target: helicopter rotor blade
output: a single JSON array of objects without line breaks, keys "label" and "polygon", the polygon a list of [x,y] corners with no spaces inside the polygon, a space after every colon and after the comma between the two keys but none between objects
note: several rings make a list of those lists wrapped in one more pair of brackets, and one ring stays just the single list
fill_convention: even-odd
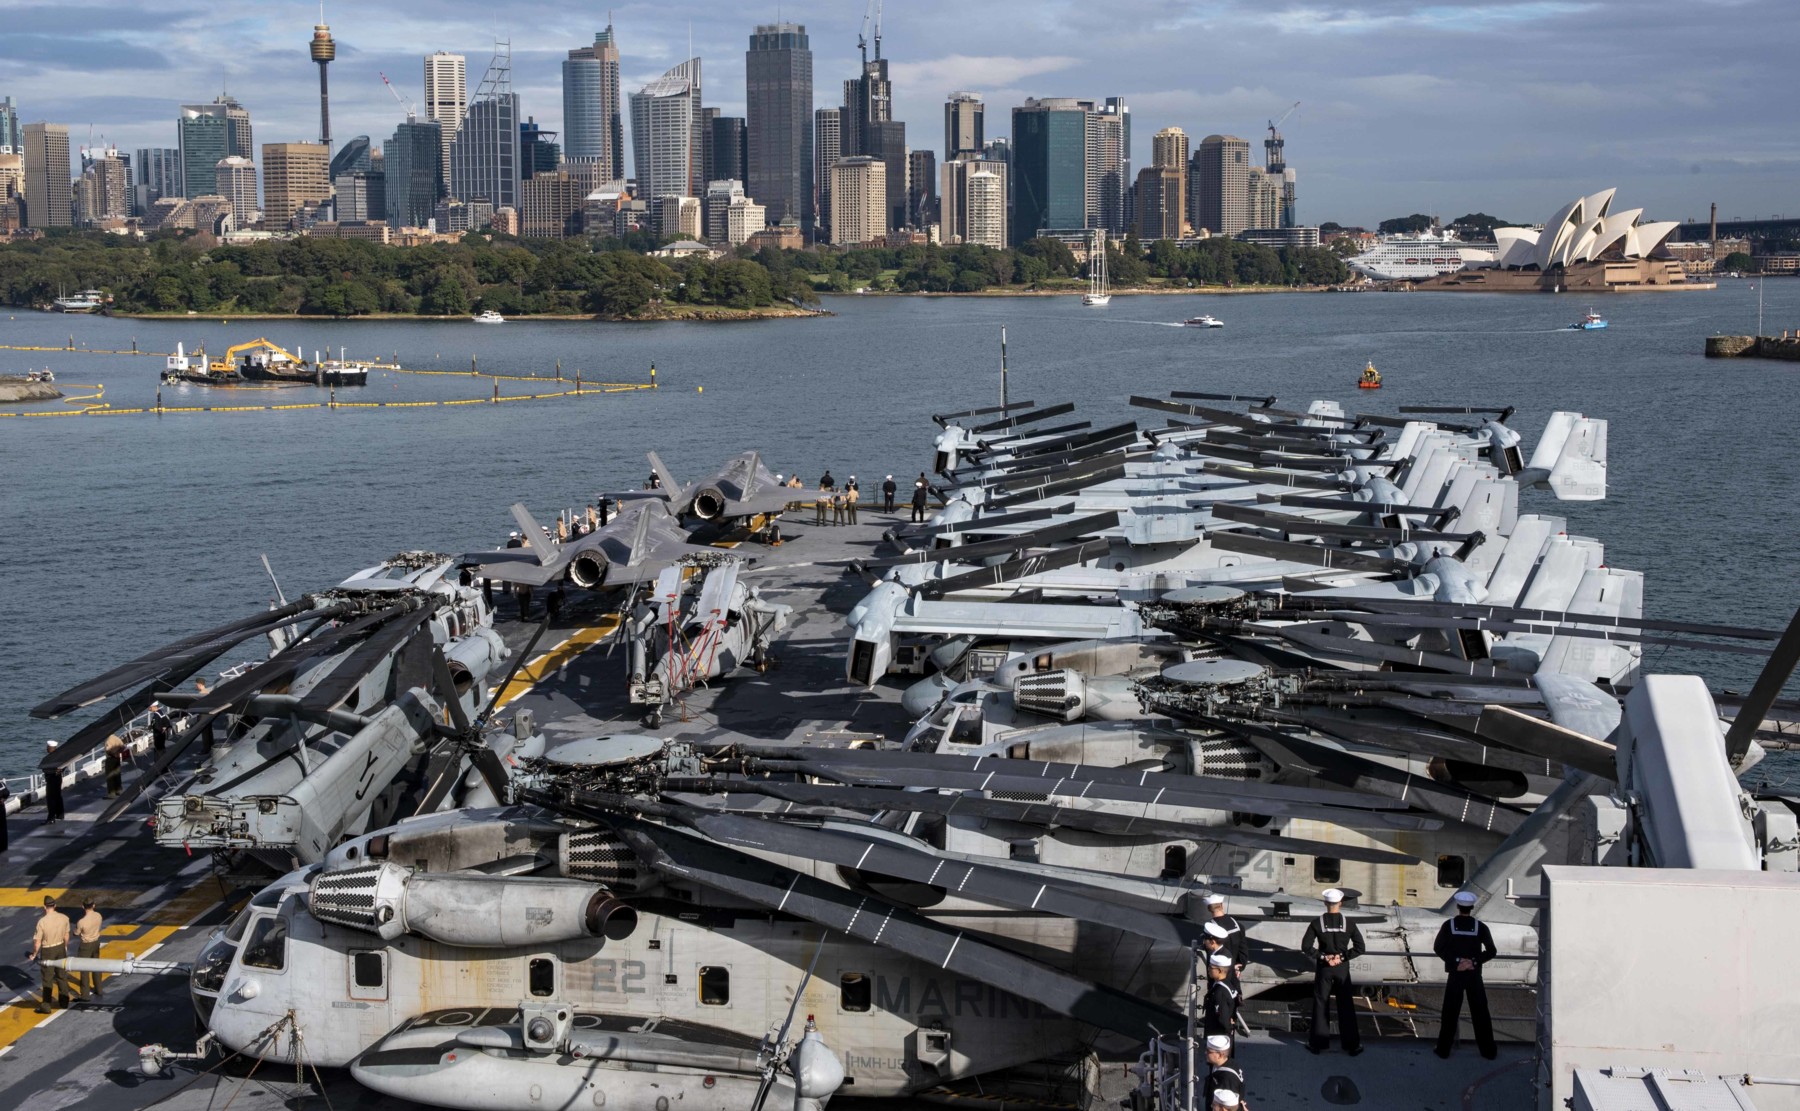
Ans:
[{"label": "helicopter rotor blade", "polygon": [[1752,687],[1751,692],[1739,708],[1725,737],[1727,755],[1733,767],[1741,763],[1748,752],[1750,742],[1800,660],[1800,610],[1797,610]]}]

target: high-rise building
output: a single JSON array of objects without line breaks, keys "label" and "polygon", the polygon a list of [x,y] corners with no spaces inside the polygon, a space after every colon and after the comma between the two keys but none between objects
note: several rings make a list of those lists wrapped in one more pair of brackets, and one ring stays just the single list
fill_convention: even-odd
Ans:
[{"label": "high-rise building", "polygon": [[1181,238],[1187,218],[1186,188],[1186,169],[1167,166],[1153,165],[1140,170],[1135,186],[1134,227],[1141,238],[1148,240]]},{"label": "high-rise building", "polygon": [[73,221],[69,133],[67,125],[40,123],[24,124],[21,136],[25,182],[24,198],[26,226],[33,228],[70,227]]},{"label": "high-rise building", "polygon": [[510,84],[511,43],[499,42],[481,83],[470,102],[452,145],[448,187],[451,194],[466,203],[483,200],[494,208],[519,208],[519,187],[521,179],[519,99]]},{"label": "high-rise building", "polygon": [[1246,229],[1264,230],[1281,228],[1283,215],[1282,178],[1278,175],[1271,175],[1264,168],[1251,166],[1246,175],[1245,208]]},{"label": "high-rise building", "polygon": [[1297,216],[1296,176],[1294,170],[1286,164],[1284,140],[1274,121],[1270,124],[1268,135],[1264,140],[1266,173],[1280,182],[1281,202],[1279,227],[1291,228],[1300,226]]},{"label": "high-rise building", "polygon": [[413,119],[399,125],[393,137],[384,147],[386,218],[391,228],[425,227],[432,217],[437,200],[443,192],[441,125],[435,121],[420,121]]},{"label": "high-rise building", "polygon": [[972,92],[953,92],[945,105],[945,134],[944,159],[946,163],[962,158],[981,158],[984,146],[984,120],[985,106],[980,96]]},{"label": "high-rise building", "polygon": [[814,112],[815,241],[829,241],[830,191],[830,169],[842,155],[841,140],[841,128],[842,110],[838,108],[822,108]]},{"label": "high-rise building", "polygon": [[242,230],[253,227],[260,218],[258,199],[257,168],[252,160],[241,156],[229,156],[216,163],[215,174],[218,195],[224,196],[231,204],[235,228]]},{"label": "high-rise building", "polygon": [[263,201],[263,224],[266,230],[285,230],[305,205],[317,205],[331,197],[328,150],[319,143],[264,143],[262,147]]},{"label": "high-rise building", "polygon": [[327,68],[330,62],[335,59],[336,49],[328,26],[322,23],[315,26],[309,48],[310,56],[319,68],[320,90],[321,142],[328,152],[332,149],[329,110]]},{"label": "high-rise building", "polygon": [[1013,207],[1010,231],[1015,247],[1049,230],[1084,229],[1087,220],[1088,102],[1066,98],[1029,99],[1014,110],[1011,142],[1010,191]]},{"label": "high-rise building", "polygon": [[72,218],[75,224],[86,227],[121,226],[130,214],[130,174],[127,162],[113,148],[99,148],[81,153],[82,174],[73,187],[74,191]]},{"label": "high-rise building", "polygon": [[1214,134],[1204,138],[1193,157],[1190,179],[1192,213],[1191,220],[1196,230],[1205,228],[1214,234],[1235,235],[1248,227],[1248,178],[1250,151],[1248,142],[1240,138]]},{"label": "high-rise building", "polygon": [[187,198],[217,194],[214,170],[219,160],[231,156],[254,158],[253,133],[249,112],[230,96],[222,94],[211,103],[182,105],[179,110],[177,122],[178,149],[180,153],[182,194]]},{"label": "high-rise building", "polygon": [[936,156],[934,150],[911,150],[908,155],[908,176],[907,225],[922,229],[939,223],[939,200],[937,190]]},{"label": "high-rise building", "polygon": [[[1171,126],[1156,132],[1152,139],[1152,169],[1174,169],[1178,174],[1171,193],[1171,185],[1159,178],[1157,201],[1165,206],[1175,204],[1176,220],[1173,232],[1161,237],[1178,238],[1183,235],[1190,208],[1190,159],[1189,138],[1180,127]],[[1160,216],[1145,213],[1141,205],[1141,191],[1136,223],[1142,234],[1148,235],[1145,229],[1153,224],[1166,233],[1170,227],[1166,215]],[[1140,172],[1139,183],[1145,180]]]},{"label": "high-rise building", "polygon": [[887,61],[881,58],[878,42],[874,60],[863,59],[861,75],[844,82],[843,116],[841,122],[841,144],[844,155],[873,153],[868,149],[874,141],[871,131],[872,125],[892,120],[892,90]]},{"label": "high-rise building", "polygon": [[732,246],[740,246],[747,242],[751,236],[768,226],[766,208],[753,199],[741,196],[732,200],[727,208],[725,241]]},{"label": "high-rise building", "polygon": [[[466,59],[464,55],[439,51],[424,57],[424,89],[426,118],[439,124],[441,148],[439,162],[444,179],[442,188],[447,191],[449,187],[450,148],[467,110],[466,77]],[[414,226],[424,226],[428,216],[424,219]]]},{"label": "high-rise building", "polygon": [[22,133],[17,106],[12,97],[8,95],[0,99],[0,154],[18,155],[22,153]]},{"label": "high-rise building", "polygon": [[596,34],[593,45],[571,50],[562,65],[564,114],[563,131],[565,153],[569,162],[598,166],[602,179],[610,180],[623,174],[623,136],[620,91],[620,53],[610,21],[606,29]]},{"label": "high-rise building", "polygon": [[750,36],[746,59],[748,193],[763,205],[769,220],[776,223],[792,215],[809,235],[814,224],[812,55],[804,24],[782,23],[758,25]]},{"label": "high-rise building", "polygon": [[863,154],[881,159],[886,165],[885,179],[887,194],[887,223],[890,230],[906,226],[908,219],[908,149],[906,139],[906,126],[904,122],[888,119],[868,123],[863,126],[860,134],[865,147]]},{"label": "high-rise building", "polygon": [[377,170],[353,170],[334,177],[333,182],[336,217],[340,224],[375,223],[386,224],[385,197],[385,173]]},{"label": "high-rise building", "polygon": [[839,158],[831,170],[832,244],[853,245],[884,241],[888,230],[886,162],[866,154]]},{"label": "high-rise building", "polygon": [[329,173],[334,180],[341,175],[354,172],[370,170],[373,157],[371,139],[366,135],[359,135],[345,142],[333,155],[330,162]]},{"label": "high-rise building", "polygon": [[745,182],[748,172],[748,136],[746,119],[739,117],[720,117],[716,108],[704,109],[709,140],[706,146],[706,172],[708,181],[734,179]]},{"label": "high-rise building", "polygon": [[700,201],[698,197],[682,195],[668,194],[655,198],[655,230],[659,236],[698,241],[702,234]]},{"label": "high-rise building", "polygon": [[947,243],[960,243],[1002,248],[1007,247],[1007,164],[974,156],[945,162],[942,171],[940,238]]},{"label": "high-rise building", "polygon": [[1119,97],[1109,97],[1102,105],[1086,101],[1087,125],[1085,227],[1105,230],[1119,235],[1125,231],[1128,219],[1127,193],[1130,186],[1130,111]]},{"label": "high-rise building", "polygon": [[22,154],[0,152],[0,202],[23,195],[25,180],[23,158]]},{"label": "high-rise building", "polygon": [[[555,141],[558,133],[545,130],[535,123],[535,117],[529,117],[520,124],[521,148],[521,180],[527,180],[538,174],[555,172],[562,163],[562,147]],[[571,161],[571,165],[591,165],[596,169],[586,176],[597,176],[603,181],[611,176],[605,173],[605,167],[598,162],[578,163]]]},{"label": "high-rise building", "polygon": [[134,215],[143,216],[154,202],[163,196],[182,196],[180,153],[176,148],[138,148],[133,152],[133,205]]},{"label": "high-rise building", "polygon": [[731,202],[745,197],[742,180],[737,179],[717,179],[708,183],[702,206],[702,227],[705,240],[714,243],[721,243],[726,241],[728,212]]},{"label": "high-rise building", "polygon": [[705,171],[705,160],[698,141],[702,91],[700,58],[693,58],[671,69],[630,97],[637,195],[654,200],[667,196],[696,196],[705,185],[699,179]]},{"label": "high-rise building", "polygon": [[566,168],[535,175],[521,184],[520,237],[562,239],[578,236],[581,232],[581,220],[588,195],[603,182],[598,162],[573,163]]}]

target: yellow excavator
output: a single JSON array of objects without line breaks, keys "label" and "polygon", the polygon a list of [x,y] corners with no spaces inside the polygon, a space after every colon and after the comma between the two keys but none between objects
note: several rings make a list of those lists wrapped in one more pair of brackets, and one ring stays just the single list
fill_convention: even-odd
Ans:
[{"label": "yellow excavator", "polygon": [[[222,375],[236,374],[247,380],[278,381],[290,381],[303,378],[310,381],[312,374],[303,357],[291,353],[266,338],[259,339],[235,345],[227,350],[222,360],[213,361],[208,368],[213,374]],[[240,364],[239,355],[244,356]]]}]

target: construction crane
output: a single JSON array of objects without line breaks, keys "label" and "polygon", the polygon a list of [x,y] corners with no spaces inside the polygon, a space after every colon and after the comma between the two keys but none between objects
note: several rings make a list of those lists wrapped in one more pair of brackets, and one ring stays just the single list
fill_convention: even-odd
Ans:
[{"label": "construction crane", "polygon": [[416,111],[414,103],[402,94],[398,90],[386,76],[383,71],[379,77],[395,98],[406,110],[409,123],[416,121]]},{"label": "construction crane", "polygon": [[869,30],[872,22],[874,27],[873,40],[876,60],[880,59],[882,1],[878,0],[868,0],[858,38],[858,45],[861,59],[866,67],[868,60]]},{"label": "construction crane", "polygon": [[1279,118],[1270,120],[1268,127],[1268,137],[1264,140],[1265,154],[1265,169],[1271,174],[1279,174],[1285,170],[1284,141],[1278,129],[1300,106],[1301,102],[1295,102]]}]

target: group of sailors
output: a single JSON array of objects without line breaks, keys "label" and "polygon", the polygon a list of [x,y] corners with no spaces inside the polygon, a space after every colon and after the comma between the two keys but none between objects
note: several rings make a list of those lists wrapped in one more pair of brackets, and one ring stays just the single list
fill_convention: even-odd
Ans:
[{"label": "group of sailors", "polygon": [[[1225,910],[1225,897],[1212,893],[1204,899],[1210,917],[1204,922],[1200,956],[1205,963],[1206,983],[1201,996],[1200,1022],[1206,1060],[1202,1108],[1231,1110],[1243,1106],[1245,1083],[1244,1070],[1234,1062],[1233,1052],[1241,1024],[1237,1015],[1243,998],[1240,975],[1249,961],[1249,942],[1244,926]],[[1357,923],[1344,913],[1345,892],[1331,887],[1320,894],[1327,909],[1309,924],[1302,942],[1302,952],[1314,964],[1313,1011],[1308,1048],[1317,1055],[1329,1048],[1334,1010],[1340,1044],[1351,1057],[1364,1052],[1357,1021],[1352,963],[1367,951]],[[1494,1060],[1497,1051],[1481,968],[1499,952],[1487,926],[1474,917],[1477,895],[1465,889],[1454,896],[1455,915],[1441,924],[1433,951],[1444,964],[1446,979],[1435,1053],[1448,1059],[1456,1042],[1464,1001],[1468,1004],[1478,1050],[1483,1058]]]}]

